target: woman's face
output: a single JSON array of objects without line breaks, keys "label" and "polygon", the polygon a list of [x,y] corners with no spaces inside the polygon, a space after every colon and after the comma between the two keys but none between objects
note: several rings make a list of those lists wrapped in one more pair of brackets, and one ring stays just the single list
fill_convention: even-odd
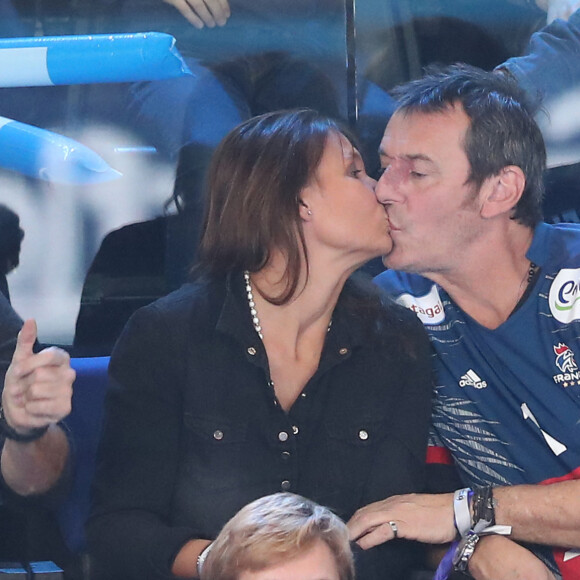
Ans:
[{"label": "woman's face", "polygon": [[327,139],[322,158],[313,181],[302,192],[302,201],[301,214],[306,223],[304,227],[305,234],[311,233],[308,251],[312,251],[317,244],[327,249],[335,250],[339,256],[344,256],[355,265],[359,265],[374,257],[386,254],[391,250],[392,244],[389,232],[387,215],[383,206],[378,203],[374,190],[376,181],[367,175],[360,154],[344,135],[332,132]]}]

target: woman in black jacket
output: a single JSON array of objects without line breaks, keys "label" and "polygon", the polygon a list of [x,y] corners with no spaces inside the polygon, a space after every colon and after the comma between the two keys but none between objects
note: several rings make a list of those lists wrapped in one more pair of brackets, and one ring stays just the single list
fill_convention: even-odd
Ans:
[{"label": "woman in black jacket", "polygon": [[[359,152],[334,121],[307,110],[266,114],[246,122],[230,133],[216,151],[210,173],[205,223],[196,280],[176,292],[138,311],[130,320],[113,352],[106,422],[95,489],[95,504],[88,531],[97,577],[139,580],[197,576],[197,560],[230,517],[251,500],[279,491],[293,491],[330,507],[345,521],[361,506],[389,495],[422,490],[432,382],[427,338],[414,314],[384,301],[371,284],[353,282],[350,275],[368,260],[391,249],[387,215],[374,196],[374,180],[367,176]],[[404,579],[413,563],[415,545],[394,541],[364,553],[358,561],[359,579]]]}]

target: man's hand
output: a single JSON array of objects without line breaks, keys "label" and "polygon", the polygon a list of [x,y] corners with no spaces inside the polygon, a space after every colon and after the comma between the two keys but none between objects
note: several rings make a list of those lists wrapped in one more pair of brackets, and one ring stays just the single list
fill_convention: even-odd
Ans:
[{"label": "man's hand", "polygon": [[580,0],[535,0],[538,7],[547,12],[547,23],[550,23],[557,18],[567,20],[580,6]]},{"label": "man's hand", "polygon": [[231,14],[228,0],[162,0],[173,6],[195,27],[200,29],[206,26],[212,28],[216,26],[224,26]]},{"label": "man's hand", "polygon": [[543,563],[533,553],[506,537],[497,535],[492,535],[481,538],[469,563],[469,571],[475,580],[555,580],[554,576]]},{"label": "man's hand", "polygon": [[20,331],[12,361],[7,371],[2,396],[2,405],[5,418],[9,426],[24,435],[34,429],[43,427],[58,422],[69,414],[71,409],[72,385],[75,378],[75,372],[70,366],[70,356],[64,351],[53,346],[35,354],[32,349],[38,335],[35,320],[27,320]]},{"label": "man's hand", "polygon": [[452,541],[456,535],[456,530],[454,524],[453,501],[453,494],[409,494],[396,496],[371,504],[360,509],[355,513],[348,523],[351,539],[356,541],[364,549],[368,549],[389,540],[394,539],[394,532],[388,522],[394,522],[397,527],[397,537],[410,539],[432,544],[438,544]]}]

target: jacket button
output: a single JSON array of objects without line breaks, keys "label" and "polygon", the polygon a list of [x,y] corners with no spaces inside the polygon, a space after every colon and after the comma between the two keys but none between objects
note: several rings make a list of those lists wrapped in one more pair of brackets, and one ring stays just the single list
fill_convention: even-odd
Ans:
[{"label": "jacket button", "polygon": [[248,354],[251,354],[249,355],[254,356],[256,353],[257,352],[255,348],[253,347],[249,347],[247,350]]},{"label": "jacket button", "polygon": [[291,455],[290,452],[286,451],[283,451],[281,454],[281,456],[284,461],[288,461],[289,460]]},{"label": "jacket button", "polygon": [[294,435],[297,435],[299,433],[299,429],[298,426],[294,425],[293,427],[292,425],[292,430]]},{"label": "jacket button", "polygon": [[281,489],[282,491],[286,491],[290,490],[291,486],[291,483],[287,480],[285,480],[281,482]]},{"label": "jacket button", "polygon": [[364,441],[365,439],[366,441],[369,437],[368,431],[361,429],[358,434],[359,438]]},{"label": "jacket button", "polygon": [[219,430],[215,430],[213,434],[214,439],[219,441],[223,439],[224,435],[223,431]]},{"label": "jacket button", "polygon": [[286,432],[283,431],[278,434],[278,439],[282,442],[284,442],[288,440],[289,436],[287,432]]},{"label": "jacket button", "polygon": [[346,355],[348,352],[348,348],[347,348],[344,347],[339,349],[339,354],[342,355]]}]

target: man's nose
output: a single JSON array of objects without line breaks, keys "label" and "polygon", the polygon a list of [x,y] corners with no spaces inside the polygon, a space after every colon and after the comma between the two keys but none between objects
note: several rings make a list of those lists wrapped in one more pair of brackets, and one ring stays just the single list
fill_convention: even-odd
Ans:
[{"label": "man's nose", "polygon": [[402,187],[405,180],[405,173],[403,168],[390,166],[384,169],[377,183],[375,190],[375,194],[379,202],[383,204],[389,204],[403,201],[404,197]]},{"label": "man's nose", "polygon": [[383,204],[387,204],[392,202],[395,195],[394,189],[394,185],[391,173],[387,167],[383,172],[377,182],[375,189],[375,194],[379,203]]}]

